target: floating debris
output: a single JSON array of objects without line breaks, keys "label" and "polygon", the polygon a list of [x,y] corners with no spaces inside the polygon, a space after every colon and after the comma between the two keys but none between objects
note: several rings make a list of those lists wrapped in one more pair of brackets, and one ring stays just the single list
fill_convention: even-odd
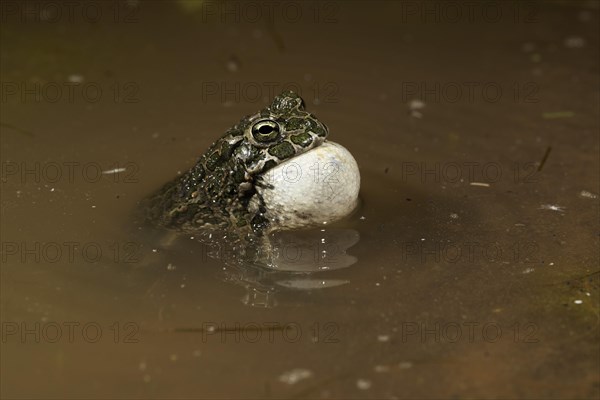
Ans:
[{"label": "floating debris", "polygon": [[527,268],[521,272],[524,274],[527,274],[532,272],[536,270],[533,268]]},{"label": "floating debris", "polygon": [[552,149],[552,147],[550,146],[548,146],[538,167],[537,170],[539,172],[541,171],[547,160]]},{"label": "floating debris", "polygon": [[555,211],[560,212],[565,212],[565,207],[557,205],[546,204],[542,204],[539,209]]},{"label": "floating debris", "polygon": [[422,100],[418,99],[414,99],[409,102],[409,109],[412,110],[416,110],[421,109],[425,107],[425,103]]},{"label": "floating debris", "polygon": [[356,381],[356,385],[358,389],[362,390],[366,390],[370,389],[372,385],[371,381],[364,379],[359,379]]},{"label": "floating debris", "polygon": [[295,368],[295,369],[288,371],[284,373],[279,377],[279,381],[287,384],[292,385],[297,383],[305,379],[312,377],[313,374],[311,370],[300,368]]},{"label": "floating debris", "polygon": [[390,367],[386,365],[377,365],[374,367],[374,371],[378,373],[383,373],[388,372],[390,371]]},{"label": "floating debris", "polygon": [[574,300],[574,303],[577,304],[581,304],[584,302],[581,300]]},{"label": "floating debris", "polygon": [[108,175],[109,174],[113,174],[120,173],[126,171],[126,168],[114,168],[114,169],[103,171],[102,170],[102,174]]},{"label": "floating debris", "polygon": [[582,190],[579,194],[580,197],[585,198],[589,198],[594,199],[598,198],[598,195],[588,191],[584,190]]},{"label": "floating debris", "polygon": [[391,336],[382,334],[383,335],[378,335],[377,338],[379,342],[389,342]]},{"label": "floating debris", "polygon": [[410,113],[411,116],[417,118],[422,118],[422,114],[419,110],[423,109],[425,107],[425,103],[421,100],[417,99],[414,99],[410,101],[408,105]]},{"label": "floating debris", "polygon": [[472,186],[489,187],[490,187],[490,184],[482,182],[470,182],[471,187]]},{"label": "floating debris", "polygon": [[73,74],[68,76],[68,81],[72,83],[83,83],[84,81],[84,77],[81,75],[77,74]]}]

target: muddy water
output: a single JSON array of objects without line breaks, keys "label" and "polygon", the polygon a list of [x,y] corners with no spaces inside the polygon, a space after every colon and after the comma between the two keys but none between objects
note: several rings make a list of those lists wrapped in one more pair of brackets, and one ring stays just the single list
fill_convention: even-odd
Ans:
[{"label": "muddy water", "polygon": [[[460,15],[435,3],[402,2],[297,3],[275,12],[274,24],[234,1],[225,10],[217,3],[173,2],[106,3],[98,15],[78,4],[71,18],[66,6],[28,11],[15,1],[2,9],[2,267],[1,271],[2,395],[6,397],[103,398],[326,398],[599,397],[598,158],[598,10],[595,4],[575,2],[504,4],[498,13],[458,2]],[[235,254],[206,245],[191,235],[177,237],[136,222],[136,202],[188,167],[212,141],[240,118],[262,107],[282,88],[300,89],[309,109],[330,127],[331,139],[347,147],[359,162],[362,180],[360,208],[343,222],[310,231],[285,233],[276,238],[271,269],[236,262]]]}]

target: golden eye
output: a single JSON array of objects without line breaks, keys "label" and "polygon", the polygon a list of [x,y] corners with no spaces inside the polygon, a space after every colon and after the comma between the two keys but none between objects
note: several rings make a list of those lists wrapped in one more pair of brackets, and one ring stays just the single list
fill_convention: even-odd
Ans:
[{"label": "golden eye", "polygon": [[270,142],[275,140],[279,138],[280,132],[280,128],[277,122],[270,120],[262,120],[255,123],[252,127],[251,131],[253,136],[256,141],[261,142]]}]

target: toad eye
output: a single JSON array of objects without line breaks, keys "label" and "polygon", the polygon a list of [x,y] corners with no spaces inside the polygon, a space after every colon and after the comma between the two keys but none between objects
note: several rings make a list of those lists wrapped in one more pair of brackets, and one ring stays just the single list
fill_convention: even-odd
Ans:
[{"label": "toad eye", "polygon": [[259,142],[270,142],[275,140],[279,138],[280,133],[280,129],[279,125],[275,121],[269,120],[262,120],[255,123],[252,127],[252,134],[255,140]]}]

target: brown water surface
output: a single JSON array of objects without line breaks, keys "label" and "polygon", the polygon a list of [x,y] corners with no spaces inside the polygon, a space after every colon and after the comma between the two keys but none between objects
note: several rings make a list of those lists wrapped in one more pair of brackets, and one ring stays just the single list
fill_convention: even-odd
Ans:
[{"label": "brown water surface", "polygon": [[[216,2],[106,2],[96,23],[78,7],[71,22],[65,10],[54,20],[40,9],[24,16],[22,2],[7,3],[1,24],[2,144],[1,392],[7,398],[600,398],[599,316],[599,17],[597,2],[502,2],[500,17],[494,19],[476,7],[471,21],[466,17],[466,2],[455,2],[464,14],[456,20],[437,2],[429,15],[418,2],[290,2],[303,12],[298,19],[276,12],[274,22],[255,17],[243,3],[231,2],[227,13]],[[327,228],[280,235],[277,271],[240,265],[189,235],[177,237],[138,224],[134,217],[137,201],[192,165],[204,149],[244,115],[257,111],[283,88],[299,88],[309,110],[330,127],[330,138],[350,149],[361,169],[361,207],[350,218]]]}]

